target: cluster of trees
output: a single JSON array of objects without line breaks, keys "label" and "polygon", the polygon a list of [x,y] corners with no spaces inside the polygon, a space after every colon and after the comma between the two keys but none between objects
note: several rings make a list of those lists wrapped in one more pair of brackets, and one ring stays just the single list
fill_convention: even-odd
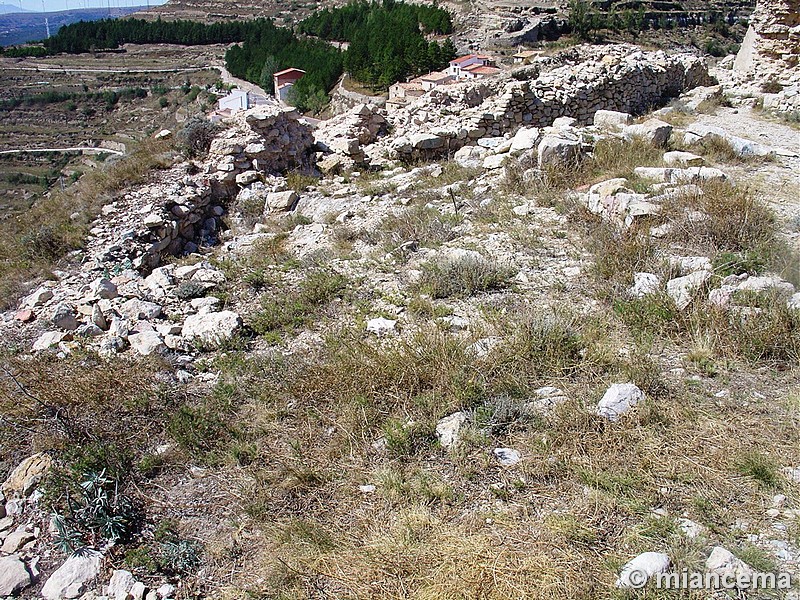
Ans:
[{"label": "cluster of trees", "polygon": [[302,110],[318,110],[327,103],[327,91],[331,89],[343,72],[343,53],[324,41],[298,37],[291,30],[277,27],[270,21],[263,21],[261,26],[249,32],[242,44],[233,45],[226,53],[226,66],[233,75],[261,85],[267,92],[273,92],[273,73],[291,67],[299,68],[306,71],[306,75],[293,86],[291,101]]},{"label": "cluster of trees", "polygon": [[350,42],[344,57],[344,67],[357,80],[376,88],[386,89],[390,85],[411,75],[418,75],[445,67],[456,54],[456,49],[449,38],[442,44],[426,40],[425,34],[450,34],[453,30],[451,16],[447,11],[434,5],[416,5],[390,0],[369,3],[363,0],[335,9],[326,9],[311,16],[299,24],[298,30],[302,33],[329,40]]},{"label": "cluster of trees", "polygon": [[216,23],[207,25],[199,22],[184,20],[166,22],[161,20],[149,21],[138,19],[104,19],[90,22],[83,21],[61,27],[56,35],[42,42],[44,48],[50,53],[80,53],[103,49],[114,49],[125,43],[145,44],[150,43],[166,43],[186,45],[200,45],[241,41],[250,32],[257,27],[256,22],[233,21]]},{"label": "cluster of trees", "polygon": [[[189,45],[235,43],[226,53],[226,67],[236,76],[259,84],[269,92],[273,91],[272,77],[275,72],[293,66],[307,72],[293,87],[290,101],[303,110],[319,110],[328,100],[327,94],[345,69],[356,79],[371,86],[384,89],[410,75],[418,75],[445,67],[457,52],[450,38],[441,44],[426,39],[426,34],[446,35],[453,31],[450,13],[434,5],[418,5],[388,0],[368,2],[360,0],[340,8],[322,10],[298,25],[298,36],[293,30],[279,27],[268,19],[207,24],[190,21],[148,21],[136,19],[111,19],[76,23],[62,27],[57,34],[39,45],[6,50],[7,54],[34,56],[59,53],[77,53],[116,48],[125,43],[167,43]],[[350,42],[346,53],[323,40]]]}]

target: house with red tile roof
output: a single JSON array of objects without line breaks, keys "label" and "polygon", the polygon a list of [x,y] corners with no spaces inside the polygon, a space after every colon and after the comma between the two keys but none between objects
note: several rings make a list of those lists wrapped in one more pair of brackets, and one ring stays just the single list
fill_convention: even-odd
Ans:
[{"label": "house with red tile roof", "polygon": [[449,62],[449,66],[446,72],[457,79],[465,78],[463,76],[464,69],[473,65],[482,66],[490,66],[492,61],[489,56],[472,53],[456,58]]},{"label": "house with red tile roof", "polygon": [[284,103],[287,101],[289,91],[294,84],[305,75],[306,71],[295,68],[289,68],[284,70],[274,73],[273,78],[275,98]]}]

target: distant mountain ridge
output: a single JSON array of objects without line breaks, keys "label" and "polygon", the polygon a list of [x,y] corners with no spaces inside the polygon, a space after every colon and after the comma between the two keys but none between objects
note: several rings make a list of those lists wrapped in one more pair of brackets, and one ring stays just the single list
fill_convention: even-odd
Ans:
[{"label": "distant mountain ridge", "polygon": [[16,5],[10,4],[0,4],[0,14],[19,13],[29,13],[33,11],[23,9]]},{"label": "distant mountain ridge", "polygon": [[112,17],[122,17],[147,8],[146,6],[133,7],[109,8],[103,7],[84,9],[76,9],[53,12],[36,12],[28,11],[20,13],[18,7],[14,7],[17,12],[13,13],[0,13],[0,46],[16,45],[43,39],[47,37],[45,18],[48,22],[51,34],[55,34],[60,27],[83,20],[92,21]]}]

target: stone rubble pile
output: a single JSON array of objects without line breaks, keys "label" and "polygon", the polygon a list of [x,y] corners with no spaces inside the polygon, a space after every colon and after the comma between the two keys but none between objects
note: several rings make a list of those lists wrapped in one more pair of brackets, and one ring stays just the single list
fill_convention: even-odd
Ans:
[{"label": "stone rubble pile", "polygon": [[212,143],[207,159],[200,165],[184,162],[157,174],[146,184],[133,188],[102,208],[102,214],[92,225],[78,272],[63,273],[59,282],[46,282],[23,300],[15,320],[30,324],[38,334],[32,347],[35,352],[56,346],[65,353],[83,343],[107,356],[129,348],[141,355],[174,350],[215,347],[229,340],[242,326],[241,318],[231,311],[221,311],[221,302],[210,293],[225,281],[225,274],[198,257],[191,265],[158,267],[165,256],[186,256],[215,245],[226,238],[227,204],[238,196],[259,204],[263,213],[290,210],[299,200],[295,192],[285,191],[286,179],[276,174],[313,163],[313,138],[310,127],[300,121],[296,111],[268,106],[240,113]]},{"label": "stone rubble pile", "polygon": [[[333,155],[326,165],[326,159],[322,157],[316,162],[319,169],[324,172],[329,172],[333,170],[330,165],[335,165],[339,168],[351,168],[364,162],[365,158],[363,147],[376,141],[378,137],[386,132],[387,126],[385,111],[381,108],[366,104],[360,104],[342,114],[320,123],[313,133],[317,149],[325,155]],[[345,157],[346,161],[342,161],[339,157]]]}]

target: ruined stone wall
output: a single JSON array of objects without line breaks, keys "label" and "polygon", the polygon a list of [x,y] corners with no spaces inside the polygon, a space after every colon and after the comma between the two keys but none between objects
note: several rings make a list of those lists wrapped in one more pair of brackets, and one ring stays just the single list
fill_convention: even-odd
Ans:
[{"label": "ruined stone wall", "polygon": [[[746,82],[752,83],[756,87],[756,91],[770,91],[764,98],[764,108],[775,112],[789,112],[800,111],[800,0],[760,0],[751,18],[750,26],[734,63],[734,71]],[[764,87],[767,83],[778,91]]]},{"label": "ruined stone wall", "polygon": [[644,54],[638,57],[630,57],[624,61],[610,54],[599,62],[585,62],[575,67],[564,67],[545,74],[531,82],[511,84],[495,109],[480,116],[475,125],[480,129],[485,129],[487,135],[498,135],[515,130],[520,125],[541,127],[551,125],[555,119],[563,116],[575,118],[582,125],[589,125],[598,110],[610,110],[639,114],[663,104],[683,91],[712,82],[702,61],[691,57],[669,58],[662,53]]},{"label": "ruined stone wall", "polygon": [[[495,137],[514,132],[520,127],[546,127],[559,117],[573,117],[582,125],[590,124],[598,110],[611,110],[640,114],[666,103],[669,99],[695,87],[715,83],[702,59],[689,55],[668,56],[662,52],[643,52],[630,46],[610,46],[598,51],[602,54],[580,62],[553,69],[530,81],[499,80],[497,93],[473,108],[461,107],[457,100],[447,99],[453,87],[453,97],[466,96],[462,86],[443,86],[392,117],[397,130],[408,132],[392,144],[399,155],[454,151],[483,137]],[[425,117],[436,110],[445,117],[426,121]],[[441,137],[441,144],[430,136]]]}]

